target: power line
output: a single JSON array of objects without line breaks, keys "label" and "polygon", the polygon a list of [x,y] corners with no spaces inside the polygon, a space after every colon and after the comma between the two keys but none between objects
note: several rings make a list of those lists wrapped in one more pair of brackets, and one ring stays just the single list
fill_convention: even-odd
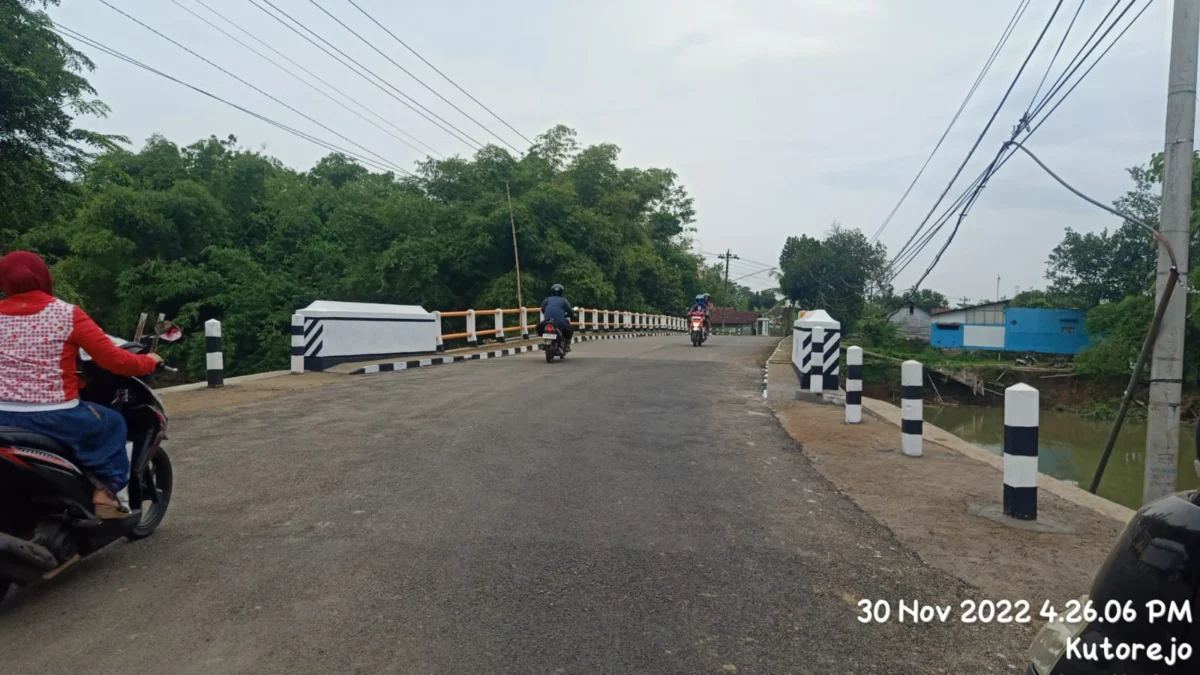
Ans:
[{"label": "power line", "polygon": [[265,91],[201,55],[186,46],[111,4],[106,0],[97,0],[101,3],[163,39],[182,49],[188,53],[261,94],[354,146],[379,159],[382,163],[399,171],[404,170],[401,166],[358,143]]},{"label": "power line", "polygon": [[[1060,91],[1065,84],[1083,64],[1086,60],[1091,55],[1104,39],[1116,26],[1137,1],[1135,0],[1130,0],[1129,4],[1120,12],[1115,19],[1084,55],[1083,50],[1088,44],[1083,45],[1077,54],[1083,54],[1076,65],[1074,57],[1071,63],[1075,64],[1073,68],[1068,64],[1069,71],[1065,69],[1060,81],[1056,83],[1056,87],[1052,88],[1047,94],[1045,98],[1034,111],[1035,114],[1039,113],[1046,105],[1051,98]],[[1142,10],[1149,6],[1149,2]],[[1141,15],[1139,13],[1134,20]],[[1107,19],[1108,14],[1105,15]],[[1100,29],[1098,25],[1097,30]],[[1093,35],[1096,34],[1094,30]]]},{"label": "power line", "polygon": [[314,0],[308,0],[318,9],[391,63],[455,110],[473,122],[482,129],[516,152],[521,153],[518,149],[474,118],[401,65],[324,7]]},{"label": "power line", "polygon": [[870,239],[871,244],[877,241],[892,220],[915,186],[953,128],[1001,51],[1015,30],[1017,24],[1020,20],[1029,5],[1029,0],[1021,0],[1017,8],[974,82],[947,126],[927,158],[901,197],[883,222]]},{"label": "power line", "polygon": [[[331,151],[345,155],[382,171],[389,171],[387,167],[355,153],[274,120],[186,82],[150,66],[56,22],[55,30],[64,36],[91,47],[123,61],[176,83],[214,100],[224,104],[280,129]],[[401,169],[402,173],[413,176],[411,172]]]},{"label": "power line", "polygon": [[[1060,74],[1058,75],[1043,99],[1042,104],[1054,95],[1061,87],[1064,81],[1068,79],[1073,67],[1079,59],[1083,57],[1084,52],[1088,46],[1104,27],[1108,20],[1123,0],[1114,0],[1113,4],[1097,24],[1091,33],[1084,41]],[[1032,114],[1036,115],[1041,107],[1040,103]],[[1136,0],[1128,0],[1132,3]]]},{"label": "power line", "polygon": [[[1142,8],[1116,36],[1066,92],[1058,100],[1038,121],[1034,126],[1027,131],[1025,138],[1026,141],[1046,122],[1053,113],[1080,84],[1121,39],[1133,26],[1149,8],[1153,3],[1154,0],[1149,0]],[[984,180],[989,172],[994,174],[997,171],[1007,162],[1016,151],[1015,149],[1009,149],[1007,154],[998,162],[994,168],[988,167],[976,180],[960,197],[958,201],[943,216],[939,225],[928,233],[923,239],[920,245],[913,250],[904,263],[898,270],[896,266],[895,260],[893,266],[892,281],[901,273],[932,240],[948,220],[950,213],[961,204],[965,203],[967,195],[974,189],[978,182]],[[1104,32],[1100,39],[1102,40],[1120,20],[1125,12],[1122,12],[1117,18],[1109,29]],[[953,233],[941,249],[943,252],[953,238]],[[1104,25],[1100,25],[1092,34],[1094,37]],[[1084,43],[1086,44],[1079,50],[1082,54],[1088,43]],[[1104,16],[1106,20],[1111,14],[1112,10]],[[927,270],[926,275],[932,270],[932,266]],[[1087,52],[1089,57],[1094,48]],[[898,254],[897,259],[898,260],[902,254]],[[1073,57],[1071,64],[1076,60]],[[1084,61],[1086,61],[1087,56],[1084,56]],[[1090,35],[1088,42],[1092,39]],[[957,225],[954,231],[957,232]],[[1054,94],[1048,94],[1049,97]],[[938,257],[940,260],[940,251]],[[922,276],[922,280],[926,277]]]},{"label": "power line", "polygon": [[[407,101],[399,98],[389,92],[381,85],[355,69],[351,68],[355,72],[433,124],[475,150],[481,149],[482,144],[414,99],[410,96],[344,52],[301,22],[277,7],[271,0],[261,1],[321,42],[392,90],[404,97]],[[264,8],[255,0],[248,0],[251,4],[305,39],[348,68],[343,60],[336,58],[326,49],[317,44],[290,25]]]},{"label": "power line", "polygon": [[448,76],[418,53],[411,47],[364,10],[353,0],[347,0],[351,4],[390,36],[423,62],[449,82],[470,99],[531,145],[535,142],[525,136],[519,131],[460,86]]},{"label": "power line", "polygon": [[1078,18],[1081,11],[1086,0],[1081,0],[1071,20],[1063,34],[1062,38],[1052,57],[1040,82],[1034,93],[1026,110],[1027,114],[1031,112],[1034,104],[1045,82],[1075,23]]},{"label": "power line", "polygon": [[[174,4],[227,37],[294,78],[328,99],[422,155],[428,154],[411,143],[373,121],[313,84],[223,29],[182,4],[177,0],[169,0]],[[297,64],[292,63],[332,89],[346,99],[371,112],[360,103],[352,99],[342,92]],[[245,31],[200,0],[195,0],[199,4],[239,29]],[[253,38],[252,34],[246,33]]]},{"label": "power line", "polygon": [[[1050,16],[1034,44],[1025,58],[1002,98],[960,165],[921,223],[902,249],[907,248],[925,226],[954,184],[979,146],[1010,96],[1016,85],[1045,36],[1064,1],[1058,0]],[[1023,116],[1014,132],[1014,136],[1021,131],[1029,118]]]}]

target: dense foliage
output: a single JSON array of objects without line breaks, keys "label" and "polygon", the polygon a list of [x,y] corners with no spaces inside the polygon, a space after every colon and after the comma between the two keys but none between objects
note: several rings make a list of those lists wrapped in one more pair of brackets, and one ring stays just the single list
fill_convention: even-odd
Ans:
[{"label": "dense foliage", "polygon": [[863,313],[868,298],[890,294],[891,288],[885,282],[888,264],[886,249],[881,243],[870,243],[860,230],[846,228],[834,223],[822,240],[806,235],[788,237],[780,256],[780,290],[802,308],[824,309],[841,322],[844,331],[851,332]]},{"label": "dense foliage", "polygon": [[[230,374],[286,367],[290,314],[315,299],[416,304],[432,309],[515,307],[518,301],[508,192],[519,243],[524,304],[536,307],[552,283],[563,283],[572,302],[589,307],[680,313],[697,292],[721,292],[719,271],[704,267],[691,250],[692,201],[672,171],[618,166],[619,149],[609,143],[580,148],[574,131],[562,125],[546,131],[522,157],[490,145],[471,157],[425,161],[408,177],[372,173],[344,156],[330,154],[306,172],[287,167],[273,158],[239,147],[236,138],[208,138],[183,147],[154,136],[137,152],[121,148],[111,139],[73,128],[75,114],[105,112],[81,74],[92,65],[53,32],[41,1],[0,0],[0,249],[26,248],[42,254],[53,267],[57,294],[82,306],[112,333],[129,334],[142,311],[173,316],[189,335],[169,356],[196,376],[203,372],[203,321],[221,319]],[[734,300],[741,287],[724,294]]]}]

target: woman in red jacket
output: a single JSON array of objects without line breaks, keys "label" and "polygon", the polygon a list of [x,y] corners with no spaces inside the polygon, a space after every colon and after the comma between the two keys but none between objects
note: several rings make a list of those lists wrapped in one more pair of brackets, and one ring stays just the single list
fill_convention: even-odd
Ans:
[{"label": "woman in red jacket", "polygon": [[50,271],[39,255],[19,250],[0,258],[0,289],[7,297],[0,301],[0,425],[18,427],[50,436],[72,447],[96,489],[93,497],[96,515],[102,518],[120,518],[128,515],[116,496],[128,483],[130,467],[126,452],[127,430],[122,415],[104,406],[79,402],[76,364],[81,347],[100,366],[118,375],[138,376],[151,373],[162,360],[158,355],[140,356],[117,347],[83,310],[53,297]]}]

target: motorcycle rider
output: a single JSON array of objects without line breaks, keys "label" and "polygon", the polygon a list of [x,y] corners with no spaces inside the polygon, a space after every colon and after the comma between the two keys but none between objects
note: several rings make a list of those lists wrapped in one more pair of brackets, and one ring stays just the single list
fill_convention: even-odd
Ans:
[{"label": "motorcycle rider", "polygon": [[696,312],[703,313],[704,317],[704,325],[706,333],[710,332],[711,326],[709,315],[712,304],[709,294],[698,294],[695,298],[695,303],[689,312]]},{"label": "motorcycle rider", "polygon": [[123,417],[112,409],[79,400],[78,391],[82,385],[76,374],[76,363],[81,347],[101,367],[118,375],[137,376],[152,373],[163,360],[158,354],[136,355],[117,347],[83,310],[54,297],[51,273],[43,260],[33,252],[15,251],[0,259],[0,289],[5,295],[0,305],[0,395],[0,425],[16,427],[48,436],[72,447],[94,487],[93,503],[95,515],[103,519],[123,518],[129,514],[116,496],[129,481],[130,465],[126,452],[127,430]]},{"label": "motorcycle rider", "polygon": [[543,334],[546,324],[553,321],[565,340],[565,351],[569,351],[572,342],[573,330],[569,322],[577,315],[571,304],[563,297],[564,287],[556,283],[551,286],[551,295],[543,300],[541,307],[543,319],[538,325],[537,329],[539,337]]}]

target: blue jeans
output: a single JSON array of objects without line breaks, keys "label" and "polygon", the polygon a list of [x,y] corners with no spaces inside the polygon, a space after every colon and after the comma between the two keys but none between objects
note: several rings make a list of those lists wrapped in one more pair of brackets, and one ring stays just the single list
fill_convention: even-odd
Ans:
[{"label": "blue jeans", "polygon": [[123,417],[114,410],[96,404],[81,401],[79,405],[69,409],[27,412],[0,411],[0,425],[17,427],[54,438],[72,447],[78,460],[90,474],[115,494],[128,484],[130,470],[129,459],[126,453],[127,429]]}]

